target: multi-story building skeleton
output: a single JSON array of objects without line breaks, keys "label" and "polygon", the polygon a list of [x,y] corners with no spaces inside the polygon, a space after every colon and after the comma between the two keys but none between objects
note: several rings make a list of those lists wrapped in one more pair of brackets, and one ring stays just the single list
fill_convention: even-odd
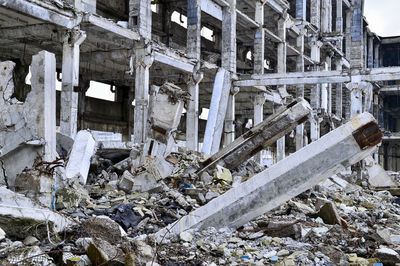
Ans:
[{"label": "multi-story building skeleton", "polygon": [[[209,154],[215,153],[221,145],[227,145],[244,132],[249,119],[256,125],[293,97],[305,97],[314,109],[310,120],[296,128],[295,132],[283,137],[270,150],[278,161],[288,154],[300,149],[361,112],[372,112],[386,132],[399,132],[400,117],[397,112],[399,89],[396,80],[400,80],[399,38],[382,38],[370,31],[363,15],[364,0],[114,0],[0,0],[0,61],[12,60],[17,64],[14,72],[15,96],[22,102],[31,88],[25,81],[33,55],[43,50],[55,54],[57,78],[62,85],[56,101],[57,123],[62,133],[74,137],[78,129],[89,129],[121,133],[124,140],[129,140],[133,134],[135,143],[144,143],[146,139],[149,94],[152,85],[161,85],[167,81],[189,91],[191,99],[186,107],[185,118],[180,125],[178,137],[186,141],[186,146],[193,150],[202,150]],[[391,133],[386,136],[378,157],[387,170],[399,170],[398,135]],[[85,96],[92,80],[107,84],[115,94],[115,101],[106,101]],[[209,109],[208,120],[198,119],[204,108]]]}]

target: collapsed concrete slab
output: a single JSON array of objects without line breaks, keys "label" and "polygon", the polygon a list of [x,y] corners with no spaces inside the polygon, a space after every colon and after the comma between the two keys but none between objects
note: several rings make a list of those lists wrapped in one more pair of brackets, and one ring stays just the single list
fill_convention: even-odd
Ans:
[{"label": "collapsed concrete slab", "polygon": [[221,150],[202,163],[202,169],[197,172],[200,174],[206,170],[219,165],[230,169],[234,168],[253,156],[266,147],[272,144],[277,140],[294,129],[295,127],[308,119],[311,113],[311,107],[306,100],[299,98],[287,106],[279,109],[272,115],[237,139],[232,143]]},{"label": "collapsed concrete slab", "polygon": [[66,168],[66,178],[71,179],[78,178],[82,184],[86,184],[86,182],[90,166],[90,159],[95,153],[96,146],[96,142],[92,135],[90,131],[86,130],[82,130],[77,133]]},{"label": "collapsed concrete slab", "polygon": [[22,195],[9,190],[4,187],[0,187],[0,226],[10,237],[23,238],[33,233],[42,234],[47,237],[47,225],[49,226],[49,230],[56,233],[63,231],[65,228],[74,224],[73,220],[65,217],[64,216],[53,211],[49,208],[43,207],[34,202],[30,199]]},{"label": "collapsed concrete slab", "polygon": [[218,228],[226,226],[236,228],[274,208],[314,186],[338,172],[370,155],[376,145],[381,142],[383,135],[371,114],[363,113],[342,126],[325,135],[321,138],[253,177],[239,186],[232,189],[169,226],[158,232],[156,236],[162,236],[168,232],[174,235],[192,228],[214,227]]}]

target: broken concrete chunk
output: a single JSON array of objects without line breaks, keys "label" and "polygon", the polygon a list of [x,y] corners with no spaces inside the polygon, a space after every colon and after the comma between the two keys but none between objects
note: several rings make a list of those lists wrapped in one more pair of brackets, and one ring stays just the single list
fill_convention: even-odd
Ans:
[{"label": "broken concrete chunk", "polygon": [[400,262],[400,255],[395,251],[392,249],[383,247],[375,251],[374,256],[375,257],[379,259],[380,259],[380,261],[386,265],[395,265],[395,264]]},{"label": "broken concrete chunk", "polygon": [[71,187],[67,187],[60,189],[59,188],[56,192],[56,202],[55,206],[57,210],[75,208],[86,205],[86,201],[90,198],[88,193],[83,187],[78,184],[74,183]]},{"label": "broken concrete chunk", "polygon": [[119,253],[119,249],[118,249],[113,245],[102,239],[94,239],[90,244],[87,251],[87,254],[90,259],[91,262],[95,265],[103,264],[107,262],[111,259],[117,257]]},{"label": "broken concrete chunk", "polygon": [[221,166],[217,165],[215,170],[214,173],[214,178],[219,179],[217,180],[222,180],[230,184],[232,183],[232,176],[231,172],[227,169]]},{"label": "broken concrete chunk", "polygon": [[40,244],[40,242],[36,237],[32,236],[29,236],[25,238],[23,242],[24,245],[27,246],[35,246]]},{"label": "broken concrete chunk", "polygon": [[17,176],[14,185],[15,191],[25,195],[30,198],[38,201],[44,205],[50,207],[53,200],[53,192],[54,180],[52,176],[44,173],[40,174],[39,171],[29,170],[31,171],[25,171]]},{"label": "broken concrete chunk", "polygon": [[71,137],[63,134],[59,132],[57,132],[56,135],[56,139],[57,143],[56,147],[58,155],[63,158],[67,158],[67,157],[71,150],[73,145],[74,141]]},{"label": "broken concrete chunk", "polygon": [[90,131],[82,130],[77,133],[68,161],[66,168],[66,178],[71,179],[76,178],[80,180],[82,184],[86,184],[87,176],[89,171],[90,165],[90,158],[95,154],[96,143]]},{"label": "broken concrete chunk", "polygon": [[142,192],[144,192],[152,190],[156,188],[160,187],[160,186],[157,181],[153,174],[147,172],[143,172],[134,177],[133,191]]},{"label": "broken concrete chunk", "polygon": [[373,156],[368,156],[365,160],[366,164],[366,168],[368,172],[368,177],[369,175],[368,181],[371,187],[376,188],[384,188],[397,187],[398,185],[391,176],[389,176],[386,172],[372,157]]},{"label": "broken concrete chunk", "polygon": [[324,222],[324,223],[333,225],[334,224],[341,224],[341,219],[338,213],[334,204],[335,203],[329,202],[327,202],[319,211],[317,215],[317,216],[322,218]]},{"label": "broken concrete chunk", "polygon": [[118,188],[122,190],[127,193],[133,192],[132,191],[134,184],[134,177],[129,171],[125,170],[118,183]]},{"label": "broken concrete chunk", "polygon": [[57,233],[62,231],[68,226],[75,224],[71,219],[67,218],[62,215],[55,212],[48,208],[43,207],[35,203],[30,199],[20,194],[14,192],[3,187],[0,187],[0,227],[6,232],[8,236],[18,238],[24,238],[32,233],[47,236],[47,232],[46,223],[48,223],[50,230]]}]

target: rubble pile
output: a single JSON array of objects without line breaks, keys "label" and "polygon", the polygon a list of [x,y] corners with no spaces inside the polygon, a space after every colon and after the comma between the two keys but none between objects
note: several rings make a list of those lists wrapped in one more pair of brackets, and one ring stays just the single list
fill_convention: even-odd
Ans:
[{"label": "rubble pile", "polygon": [[[40,142],[36,153],[29,153],[32,164],[26,164],[13,180],[0,187],[0,264],[13,265],[260,265],[270,264],[287,265],[393,265],[400,262],[400,228],[398,224],[400,199],[395,194],[397,187],[386,188],[398,180],[397,174],[386,174],[371,156],[383,135],[371,114],[364,113],[267,169],[252,160],[253,156],[310,117],[311,106],[301,98],[278,110],[271,116],[211,156],[176,146],[174,139],[187,96],[186,92],[172,84],[166,83],[159,88],[153,88],[151,96],[157,104],[150,107],[147,129],[149,134],[144,143],[97,142],[89,130],[80,130],[73,139],[62,134],[52,135],[52,145],[42,151]],[[28,147],[11,150],[14,159]],[[363,163],[349,171],[350,167],[364,159]]]},{"label": "rubble pile", "polygon": [[[100,149],[92,158],[87,183],[83,185],[80,177],[55,191],[55,208],[59,214],[72,220],[61,235],[54,232],[37,224],[38,228],[20,234],[5,227],[5,231],[1,230],[1,263],[20,265],[24,263],[48,265],[103,265],[109,263],[120,265],[178,265],[263,265],[267,264],[286,265],[377,265],[381,263],[392,265],[400,262],[400,226],[397,221],[400,217],[400,199],[386,191],[373,191],[368,188],[346,182],[356,173],[342,173],[341,177],[334,176],[312,189],[237,229],[225,227],[218,229],[212,227],[202,230],[188,230],[172,237],[166,237],[157,242],[153,234],[180,219],[191,211],[219,196],[231,188],[237,186],[263,169],[250,159],[233,171],[217,166],[214,171],[204,172],[198,177],[194,172],[205,158],[202,154],[182,149],[171,154],[168,160],[175,163],[172,174],[157,183],[156,187],[144,192],[128,190],[122,182],[126,179],[134,180],[143,169],[139,171],[131,168],[129,163],[124,167],[106,158],[100,157]],[[21,180],[40,178],[39,172],[27,169],[16,179],[16,183],[25,184]],[[38,195],[24,194],[33,198]]]}]

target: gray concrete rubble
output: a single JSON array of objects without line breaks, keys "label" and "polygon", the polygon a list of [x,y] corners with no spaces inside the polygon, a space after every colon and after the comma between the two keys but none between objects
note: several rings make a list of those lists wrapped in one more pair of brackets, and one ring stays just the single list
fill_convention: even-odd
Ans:
[{"label": "gray concrete rubble", "polygon": [[203,228],[211,226],[218,228],[226,226],[236,228],[272,209],[295,196],[316,185],[330,176],[338,172],[370,155],[376,145],[382,141],[382,133],[371,114],[363,113],[344,125],[330,132],[323,137],[250,179],[239,186],[234,188],[200,208],[192,212],[175,223],[158,232],[156,236],[161,237],[166,233],[176,234],[192,228]]},{"label": "gray concrete rubble", "polygon": [[67,180],[74,179],[78,179],[82,184],[86,184],[87,176],[89,171],[90,165],[90,161],[91,157],[95,154],[96,146],[96,142],[93,137],[90,131],[84,130],[78,132],[75,138],[70,155],[68,159],[68,162],[66,166],[66,176]]},{"label": "gray concrete rubble", "polygon": [[231,169],[236,167],[246,160],[255,155],[256,153],[277,141],[280,138],[294,129],[299,124],[307,120],[311,114],[311,108],[307,101],[303,99],[298,99],[286,107],[283,107],[277,110],[275,114],[269,117],[259,124],[238,138],[232,143],[228,145],[213,155],[204,162],[202,164],[202,169],[198,171],[198,175],[210,168],[215,167],[217,164]]},{"label": "gray concrete rubble", "polygon": [[0,187],[0,227],[5,231],[8,236],[19,238],[26,236],[33,233],[37,230],[38,234],[42,236],[47,235],[47,231],[57,233],[62,231],[74,224],[74,221],[70,218],[56,212],[49,208],[43,207],[30,199],[22,195],[9,190],[4,187]]},{"label": "gray concrete rubble", "polygon": [[26,166],[31,167],[37,157],[39,152],[45,161],[53,161],[56,157],[56,136],[55,129],[56,125],[55,90],[55,58],[54,54],[43,51],[33,57],[31,67],[32,71],[31,90],[26,97],[25,101],[21,102],[14,97],[14,81],[13,83],[15,63],[9,61],[5,62],[0,62],[0,121],[0,163],[2,166],[2,171],[0,183],[13,187],[15,178]]},{"label": "gray concrete rubble", "polygon": [[0,0],[0,265],[221,265],[400,265],[400,100],[400,36],[383,37],[372,31],[367,20],[371,13],[365,0],[114,0]]}]

